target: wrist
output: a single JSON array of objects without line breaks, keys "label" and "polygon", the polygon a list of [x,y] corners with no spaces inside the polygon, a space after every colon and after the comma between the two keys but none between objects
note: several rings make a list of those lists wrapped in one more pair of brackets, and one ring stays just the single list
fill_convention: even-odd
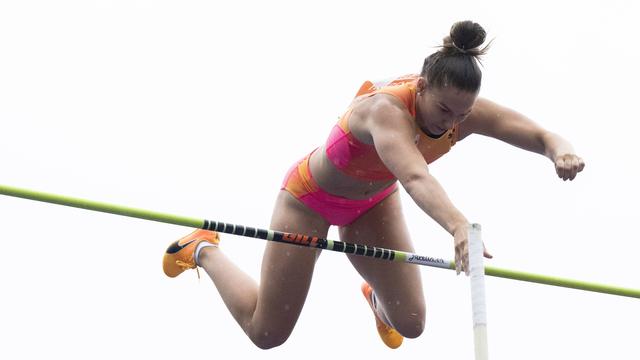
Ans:
[{"label": "wrist", "polygon": [[469,225],[469,222],[465,219],[458,221],[453,224],[452,225],[449,230],[450,235],[455,235],[456,233],[469,231],[468,230]]},{"label": "wrist", "polygon": [[542,141],[544,150],[543,154],[553,162],[555,163],[558,158],[564,155],[574,153],[574,151],[571,144],[558,135],[550,132],[548,132],[543,136]]}]

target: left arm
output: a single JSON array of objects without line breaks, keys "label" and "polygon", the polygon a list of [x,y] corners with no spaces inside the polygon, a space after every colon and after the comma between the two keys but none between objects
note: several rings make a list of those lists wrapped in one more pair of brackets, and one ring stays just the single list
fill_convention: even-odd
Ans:
[{"label": "left arm", "polygon": [[573,180],[578,172],[582,171],[585,165],[583,160],[577,156],[571,144],[560,136],[544,129],[520,113],[482,98],[478,98],[471,113],[465,121],[459,125],[459,141],[472,133],[480,134],[498,139],[520,148],[546,156],[554,163],[557,175],[564,180]]}]

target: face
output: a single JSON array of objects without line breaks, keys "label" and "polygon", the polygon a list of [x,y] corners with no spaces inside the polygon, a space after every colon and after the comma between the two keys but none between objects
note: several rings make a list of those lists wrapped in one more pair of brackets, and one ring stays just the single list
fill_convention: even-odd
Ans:
[{"label": "face", "polygon": [[434,135],[438,135],[443,133],[465,120],[471,111],[478,94],[460,90],[452,86],[447,86],[439,88],[430,88],[424,79],[420,78],[418,82],[418,94],[416,98],[416,119],[422,130]]}]

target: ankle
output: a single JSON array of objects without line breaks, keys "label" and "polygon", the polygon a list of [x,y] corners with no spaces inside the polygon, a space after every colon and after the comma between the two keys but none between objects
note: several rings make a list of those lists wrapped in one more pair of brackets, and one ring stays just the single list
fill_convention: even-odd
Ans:
[{"label": "ankle", "polygon": [[207,260],[207,259],[212,253],[218,249],[217,245],[206,242],[202,242],[197,245],[194,255],[194,258],[196,265],[201,266],[202,263]]}]

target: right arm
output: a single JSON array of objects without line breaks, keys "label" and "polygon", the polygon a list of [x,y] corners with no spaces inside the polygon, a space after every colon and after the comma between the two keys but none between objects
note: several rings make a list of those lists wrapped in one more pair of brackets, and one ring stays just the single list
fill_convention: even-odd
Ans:
[{"label": "right arm", "polygon": [[398,179],[407,192],[419,207],[454,237],[456,270],[468,272],[468,221],[464,216],[453,204],[438,181],[429,173],[427,164],[413,141],[415,134],[411,118],[407,111],[387,99],[380,99],[373,104],[367,117],[366,122],[377,152],[384,164]]}]

